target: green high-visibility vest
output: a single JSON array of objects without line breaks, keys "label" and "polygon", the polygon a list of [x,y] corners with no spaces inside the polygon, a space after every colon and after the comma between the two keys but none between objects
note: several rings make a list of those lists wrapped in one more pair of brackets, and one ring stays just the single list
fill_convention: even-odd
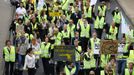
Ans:
[{"label": "green high-visibility vest", "polygon": [[84,37],[89,38],[90,37],[89,33],[90,29],[90,25],[88,23],[85,27],[83,21],[81,20],[77,21],[79,22],[81,28],[80,37]]},{"label": "green high-visibility vest", "polygon": [[116,23],[121,23],[121,17],[120,12],[114,12],[113,21]]},{"label": "green high-visibility vest", "polygon": [[92,18],[92,8],[91,5],[88,9],[85,5],[84,7],[84,13],[86,18]]},{"label": "green high-visibility vest", "polygon": [[129,57],[127,59],[127,63],[132,62],[134,62],[134,50],[130,50]]},{"label": "green high-visibility vest", "polygon": [[[16,55],[15,51],[15,47],[14,46],[10,46],[11,48],[11,50],[9,50],[7,46],[6,47],[5,46],[3,50],[4,56],[4,58],[6,62],[15,62],[15,55]],[[10,52],[9,53],[9,51],[10,51]]]},{"label": "green high-visibility vest", "polygon": [[110,36],[109,34],[109,39],[116,40],[116,36],[118,32],[118,28],[116,26],[113,30],[113,27],[111,25],[109,31],[111,34]]},{"label": "green high-visibility vest", "polygon": [[105,21],[104,17],[101,17],[100,20],[98,16],[97,16],[95,21],[94,24],[94,28],[97,29],[103,29],[103,28],[105,24],[105,22],[103,21]]},{"label": "green high-visibility vest", "polygon": [[28,33],[25,33],[25,37],[28,39],[32,40],[34,37],[34,35],[32,34],[29,35]]},{"label": "green high-visibility vest", "polygon": [[49,43],[42,42],[41,45],[41,57],[44,58],[50,58],[50,52],[49,51],[51,47],[51,44]]},{"label": "green high-visibility vest", "polygon": [[94,37],[93,39],[92,37],[90,40],[91,44],[91,49],[94,50],[95,48],[95,43],[98,44],[100,44],[100,39],[98,38],[95,39],[97,41],[94,41]]},{"label": "green high-visibility vest", "polygon": [[62,4],[62,9],[64,10],[68,10],[69,5],[69,1],[71,0],[64,0]]},{"label": "green high-visibility vest", "polygon": [[[123,52],[128,52],[128,49],[129,45],[130,44],[126,43],[123,49],[125,51]],[[120,59],[123,58],[128,58],[128,56],[120,55],[119,55],[116,57]]]},{"label": "green high-visibility vest", "polygon": [[66,64],[64,70],[66,75],[71,75],[75,74],[76,70],[76,66],[73,66],[75,67],[71,69],[71,72],[68,68]]},{"label": "green high-visibility vest", "polygon": [[107,55],[101,54],[101,65],[100,65],[103,69],[105,67],[109,60],[110,56],[111,55]]},{"label": "green high-visibility vest", "polygon": [[95,61],[94,57],[90,54],[90,57],[87,51],[86,53],[85,51],[85,55],[89,58],[90,58],[90,60],[86,60],[85,57],[83,61],[84,65],[83,69],[88,69],[95,68],[96,67],[95,62]]},{"label": "green high-visibility vest", "polygon": [[63,29],[62,33],[62,37],[65,38],[69,38],[69,31],[66,31],[66,33]]},{"label": "green high-visibility vest", "polygon": [[104,70],[101,70],[101,75],[105,75],[105,74]]},{"label": "green high-visibility vest", "polygon": [[62,35],[59,31],[58,33],[55,37],[54,35],[55,39],[55,41],[54,45],[61,45]]},{"label": "green high-visibility vest", "polygon": [[71,27],[68,23],[67,28],[67,29],[70,33],[71,37],[74,37],[75,26],[74,23]]},{"label": "green high-visibility vest", "polygon": [[[130,75],[129,69],[125,69],[125,75]],[[133,67],[132,75],[134,75],[134,69]]]},{"label": "green high-visibility vest", "polygon": [[37,27],[37,23],[34,24],[34,26],[31,22],[32,26],[32,30],[34,30],[39,29]]},{"label": "green high-visibility vest", "polygon": [[104,5],[104,7],[103,5],[101,9],[101,6],[98,6],[99,14],[102,14],[102,16],[105,16],[106,10],[106,5]]},{"label": "green high-visibility vest", "polygon": [[80,54],[82,50],[81,46],[78,46],[76,50],[75,51],[75,61],[80,61],[81,54],[80,56]]}]

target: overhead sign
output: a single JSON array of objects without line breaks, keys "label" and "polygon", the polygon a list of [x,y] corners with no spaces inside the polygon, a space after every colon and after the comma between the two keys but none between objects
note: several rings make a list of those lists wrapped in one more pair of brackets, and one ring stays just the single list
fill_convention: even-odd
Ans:
[{"label": "overhead sign", "polygon": [[56,61],[75,61],[75,47],[73,46],[55,46],[54,49],[54,55],[53,60]]},{"label": "overhead sign", "polygon": [[103,40],[102,42],[101,40],[100,49],[101,54],[117,54],[118,48],[118,41],[116,40]]},{"label": "overhead sign", "polygon": [[61,16],[61,12],[49,12],[49,15],[52,16]]}]

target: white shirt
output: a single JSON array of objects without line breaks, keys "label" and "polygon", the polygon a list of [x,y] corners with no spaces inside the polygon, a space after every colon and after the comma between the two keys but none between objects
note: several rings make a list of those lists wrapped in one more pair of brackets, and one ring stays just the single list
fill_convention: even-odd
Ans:
[{"label": "white shirt", "polygon": [[25,58],[25,63],[23,69],[30,68],[35,68],[35,56],[34,55],[30,56],[27,54]]},{"label": "white shirt", "polygon": [[16,9],[16,13],[20,15],[25,15],[26,13],[26,9],[22,7],[23,8],[19,7]]},{"label": "white shirt", "polygon": [[[32,48],[34,52],[41,52],[40,48],[40,44],[38,43],[35,44],[37,45],[33,45],[32,43]],[[38,59],[39,59],[40,55],[35,55],[35,58]],[[30,48],[31,44],[30,44],[28,48]]]}]

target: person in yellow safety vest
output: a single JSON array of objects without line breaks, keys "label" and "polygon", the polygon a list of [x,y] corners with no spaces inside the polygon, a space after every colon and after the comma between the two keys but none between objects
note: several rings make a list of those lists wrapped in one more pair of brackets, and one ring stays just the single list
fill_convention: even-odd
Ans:
[{"label": "person in yellow safety vest", "polygon": [[130,50],[129,55],[129,56],[127,59],[128,64],[130,62],[134,62],[134,50]]},{"label": "person in yellow safety vest", "polygon": [[101,5],[98,6],[98,14],[102,13],[102,16],[105,17],[106,15],[106,10],[107,8],[105,2],[102,2]]},{"label": "person in yellow safety vest", "polygon": [[109,61],[110,55],[108,54],[101,54],[101,58],[100,61],[101,59],[100,63],[100,67],[104,70],[104,69],[106,66],[106,65]]},{"label": "person in yellow safety vest", "polygon": [[[132,26],[130,24],[129,26],[129,31],[127,35],[128,38],[130,38],[131,41],[134,42],[134,30]],[[129,40],[130,39],[128,39],[128,40]]]},{"label": "person in yellow safety vest", "polygon": [[98,38],[101,39],[102,34],[104,27],[106,23],[105,24],[105,20],[104,15],[103,17],[101,12],[97,17],[96,15],[96,18],[94,22],[94,28],[96,31]]},{"label": "person in yellow safety vest", "polygon": [[76,75],[77,75],[80,68],[80,62],[82,49],[80,45],[79,47],[79,43],[78,39],[76,39],[74,40],[75,52],[75,58],[76,70]]},{"label": "person in yellow safety vest", "polygon": [[42,9],[39,15],[39,22],[44,22],[42,21],[47,20],[47,17],[46,12],[43,8],[43,11]]},{"label": "person in yellow safety vest", "polygon": [[[90,50],[91,48],[93,55],[94,53],[94,57],[96,62],[96,68],[98,69],[100,61],[100,57],[99,54],[100,48],[99,50],[100,46],[100,40],[101,39],[97,38],[97,35],[95,31],[92,36],[94,37],[90,38],[89,45]],[[99,69],[97,72],[97,75],[101,74],[100,73],[99,71],[98,73]]]},{"label": "person in yellow safety vest", "polygon": [[121,41],[120,45],[121,43],[122,45],[122,52],[119,52],[117,56],[118,61],[117,59],[117,64],[118,70],[117,68],[117,73],[121,75],[124,75],[125,73],[124,74],[125,70],[124,72],[126,65],[125,67],[126,61],[126,60],[128,57],[128,52],[129,54],[128,50],[129,46],[130,46],[131,42],[126,42],[126,38],[122,38]]},{"label": "person in yellow safety vest", "polygon": [[75,26],[72,19],[71,21],[70,19],[68,26],[67,24],[67,29],[69,32],[70,38],[71,36],[71,42],[73,37],[74,39],[74,33],[76,29],[75,30]]},{"label": "person in yellow safety vest", "polygon": [[70,38],[69,31],[67,29],[67,25],[64,25],[64,27],[61,33],[62,33],[62,37],[65,44],[65,45],[69,45],[70,43]]},{"label": "person in yellow safety vest", "polygon": [[29,44],[29,48],[32,48],[35,56],[36,62],[36,68],[40,67],[39,66],[38,62],[39,62],[41,52],[40,45],[37,41],[36,37],[35,39],[34,37],[31,42],[31,44]]},{"label": "person in yellow safety vest", "polygon": [[32,18],[31,26],[32,24],[32,29],[33,31],[37,31],[38,29],[38,24],[36,20],[36,17],[34,15]]},{"label": "person in yellow safety vest", "polygon": [[59,28],[55,28],[54,30],[54,34],[52,35],[54,35],[54,39],[55,39],[54,45],[61,45],[62,37],[61,31],[60,33],[58,29]]},{"label": "person in yellow safety vest", "polygon": [[128,66],[129,67],[125,69],[125,75],[134,75],[134,62],[129,62]]},{"label": "person in yellow safety vest", "polygon": [[[115,57],[111,57],[109,62],[107,62],[104,68],[106,74],[109,75],[116,75],[116,58]],[[110,74],[111,73],[113,74]]]},{"label": "person in yellow safety vest", "polygon": [[69,62],[65,65],[64,69],[65,75],[77,75],[76,72],[76,65],[74,63],[70,62]]},{"label": "person in yellow safety vest", "polygon": [[82,50],[86,52],[88,43],[91,33],[90,26],[87,21],[88,20],[84,19],[84,15],[81,19],[79,19],[77,26],[78,28],[76,29],[80,31],[80,36],[81,42]]},{"label": "person in yellow safety vest", "polygon": [[92,19],[93,7],[91,6],[90,5],[90,0],[89,1],[89,2],[87,2],[83,9],[84,9],[84,13],[86,20],[87,18],[88,23],[92,23]]},{"label": "person in yellow safety vest", "polygon": [[50,74],[50,66],[49,62],[51,57],[51,45],[49,41],[49,38],[47,37],[43,38],[45,39],[45,41],[41,43],[40,47],[41,45],[41,56],[43,65],[44,71],[45,74],[48,75]]},{"label": "person in yellow safety vest", "polygon": [[11,41],[10,40],[6,40],[5,44],[7,45],[3,48],[3,56],[5,63],[5,75],[10,75],[8,74],[13,75],[14,70],[13,72],[14,69],[14,65],[16,57],[16,52],[15,47],[11,45]]},{"label": "person in yellow safety vest", "polygon": [[90,71],[95,69],[96,66],[94,57],[90,49],[87,49],[87,52],[84,53],[84,58],[83,62],[84,66],[83,67],[84,71],[84,75],[88,75]]},{"label": "person in yellow safety vest", "polygon": [[62,7],[62,10],[68,10],[69,5],[70,3],[74,3],[74,0],[62,0],[62,5],[61,3]]},{"label": "person in yellow safety vest", "polygon": [[118,7],[116,7],[114,11],[113,9],[112,16],[113,14],[113,20],[115,24],[115,25],[118,29],[118,31],[121,23],[121,14]]},{"label": "person in yellow safety vest", "polygon": [[[98,47],[100,44],[100,40],[101,39],[97,38],[97,35],[95,31],[92,35],[94,37],[90,38],[89,43],[90,48],[92,51],[92,52],[96,54],[96,52],[94,51],[97,45]],[[97,53],[98,55],[98,50]]]},{"label": "person in yellow safety vest", "polygon": [[110,24],[109,35],[108,34],[109,39],[114,40],[116,40],[118,37],[118,28],[116,27],[114,22],[113,21],[111,26]]}]

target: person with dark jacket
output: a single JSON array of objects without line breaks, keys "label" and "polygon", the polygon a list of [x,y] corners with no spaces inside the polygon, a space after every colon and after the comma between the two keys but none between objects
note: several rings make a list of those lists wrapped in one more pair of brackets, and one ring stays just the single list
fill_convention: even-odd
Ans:
[{"label": "person with dark jacket", "polygon": [[81,17],[81,14],[77,7],[75,8],[75,12],[71,14],[70,20],[71,18],[76,26],[78,21]]}]

